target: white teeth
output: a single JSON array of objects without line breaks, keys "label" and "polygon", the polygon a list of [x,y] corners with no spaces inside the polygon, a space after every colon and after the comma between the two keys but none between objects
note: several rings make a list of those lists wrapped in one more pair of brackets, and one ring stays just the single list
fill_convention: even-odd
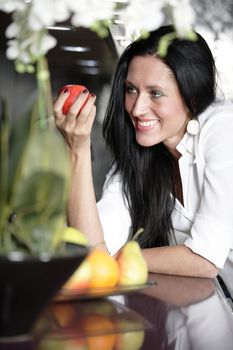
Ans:
[{"label": "white teeth", "polygon": [[159,123],[158,122],[157,120],[149,121],[139,121],[138,119],[138,124],[141,126],[146,127],[153,126]]}]

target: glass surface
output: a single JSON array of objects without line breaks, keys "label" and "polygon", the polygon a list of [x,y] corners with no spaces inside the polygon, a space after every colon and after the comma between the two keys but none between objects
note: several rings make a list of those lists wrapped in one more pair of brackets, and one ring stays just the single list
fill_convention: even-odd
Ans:
[{"label": "glass surface", "polygon": [[[38,341],[37,345],[39,350],[62,349],[70,349],[74,347],[76,349],[88,349],[102,350],[104,345],[110,342],[122,341],[122,334],[131,334],[132,337],[137,338],[143,343],[146,330],[150,330],[153,326],[143,317],[140,314],[115,300],[101,299],[93,299],[74,302],[52,303],[39,322],[38,326],[46,331]],[[89,344],[95,344],[94,348]],[[39,332],[35,328],[34,332]]]},{"label": "glass surface", "polygon": [[55,296],[54,301],[59,302],[75,300],[91,299],[98,298],[115,295],[128,294],[133,293],[138,291],[142,291],[148,288],[156,285],[156,281],[148,281],[147,283],[143,284],[124,286],[109,287],[101,288],[92,288],[83,290],[81,289],[68,289],[64,288]]}]

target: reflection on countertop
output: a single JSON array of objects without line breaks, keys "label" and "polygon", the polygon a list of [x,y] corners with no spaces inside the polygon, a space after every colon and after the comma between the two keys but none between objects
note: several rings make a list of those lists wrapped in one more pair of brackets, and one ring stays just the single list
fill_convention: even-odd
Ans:
[{"label": "reflection on countertop", "polygon": [[150,274],[148,279],[152,282],[148,288],[130,293],[86,300],[81,299],[63,302],[52,302],[44,311],[28,338],[23,337],[16,339],[0,340],[0,349],[9,350],[68,350],[72,349],[81,350],[155,350],[233,350],[233,315],[226,298],[217,279],[212,279],[171,276],[158,274]]},{"label": "reflection on countertop", "polygon": [[172,276],[168,276],[155,274],[149,277],[157,281],[157,286],[144,292],[143,295],[135,295],[127,297],[127,305],[135,310],[145,317],[153,326],[153,332],[147,332],[143,346],[141,350],[159,349],[176,350],[210,350],[216,349],[229,350],[233,348],[233,314],[225,298],[217,280]]}]

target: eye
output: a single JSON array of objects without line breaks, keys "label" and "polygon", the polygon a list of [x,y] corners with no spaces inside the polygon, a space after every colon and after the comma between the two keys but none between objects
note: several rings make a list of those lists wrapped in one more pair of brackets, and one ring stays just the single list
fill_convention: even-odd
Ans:
[{"label": "eye", "polygon": [[135,88],[133,86],[125,84],[125,93],[130,94],[136,93],[137,92]]},{"label": "eye", "polygon": [[153,98],[158,98],[163,96],[165,95],[161,92],[156,90],[152,90],[154,91],[151,91],[151,94]]}]

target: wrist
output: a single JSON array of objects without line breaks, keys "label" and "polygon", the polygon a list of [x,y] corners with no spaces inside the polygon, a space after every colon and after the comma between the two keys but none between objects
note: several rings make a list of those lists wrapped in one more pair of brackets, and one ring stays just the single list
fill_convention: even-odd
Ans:
[{"label": "wrist", "polygon": [[69,154],[72,165],[73,164],[77,163],[79,160],[83,160],[84,159],[90,158],[91,154],[91,149],[90,145],[85,146],[87,147],[77,148],[70,148],[69,150]]},{"label": "wrist", "polygon": [[103,250],[109,253],[106,245],[105,241],[102,241],[98,243],[90,246],[91,250],[100,249],[98,250]]}]

